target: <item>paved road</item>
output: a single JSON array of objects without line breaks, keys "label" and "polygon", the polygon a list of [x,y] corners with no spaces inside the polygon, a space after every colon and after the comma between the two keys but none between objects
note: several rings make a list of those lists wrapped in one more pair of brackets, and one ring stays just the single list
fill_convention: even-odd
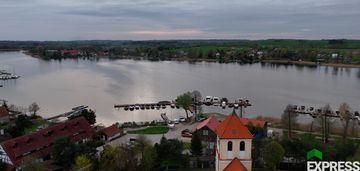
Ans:
[{"label": "paved road", "polygon": [[[181,131],[185,129],[188,129],[192,131],[196,128],[194,127],[199,123],[178,123],[180,124],[176,124],[174,128],[170,129],[166,134],[151,134],[153,135],[147,134],[145,135],[147,139],[148,139],[153,143],[151,144],[159,143],[162,137],[163,136],[164,136],[168,139],[178,139],[184,142],[188,142],[188,144],[191,140],[191,138],[182,137],[181,135]],[[113,145],[125,144],[128,142],[130,137],[137,137],[140,135],[138,134],[128,134],[126,135],[121,137],[110,142],[107,143]]]}]

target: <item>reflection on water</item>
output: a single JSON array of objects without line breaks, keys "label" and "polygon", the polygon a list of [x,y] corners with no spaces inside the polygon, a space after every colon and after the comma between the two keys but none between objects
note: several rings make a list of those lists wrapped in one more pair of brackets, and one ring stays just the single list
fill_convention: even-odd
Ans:
[{"label": "reflection on water", "polygon": [[[15,81],[0,81],[5,86],[0,89],[0,98],[6,99],[11,103],[28,106],[31,102],[36,102],[40,105],[42,115],[49,116],[64,112],[77,105],[88,105],[97,111],[99,121],[107,124],[132,120],[139,121],[160,119],[160,113],[166,112],[171,119],[184,114],[183,110],[174,110],[170,109],[164,110],[126,112],[112,108],[114,104],[151,102],[175,99],[177,95],[187,91],[199,90],[203,96],[209,95],[229,98],[233,100],[237,98],[245,98],[250,100],[254,106],[245,110],[245,116],[254,117],[258,115],[271,116],[279,116],[288,103],[301,104],[314,104],[320,106],[329,103],[337,106],[342,102],[348,102],[354,109],[358,108],[358,99],[360,95],[360,69],[342,69],[330,67],[307,67],[291,65],[255,64],[246,64],[240,65],[235,63],[223,64],[218,63],[196,62],[160,61],[156,62],[146,61],[94,59],[92,60],[72,59],[57,61],[45,61],[27,56],[18,52],[0,53],[0,66],[12,66],[22,78]],[[213,107],[204,107],[205,112],[213,112],[231,113],[230,109],[225,110]]]}]

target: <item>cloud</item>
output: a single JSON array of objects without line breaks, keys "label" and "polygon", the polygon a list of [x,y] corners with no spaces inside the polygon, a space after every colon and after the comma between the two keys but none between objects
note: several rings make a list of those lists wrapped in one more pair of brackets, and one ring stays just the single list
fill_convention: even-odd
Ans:
[{"label": "cloud", "polygon": [[359,23],[360,14],[359,7],[360,1],[356,0],[339,1],[335,0],[254,0],[250,1],[242,0],[228,0],[224,2],[213,0],[184,0],[180,1],[158,0],[64,0],[3,0],[0,6],[0,19],[2,23],[0,27],[0,39],[21,40],[59,40],[82,39],[149,39],[208,38],[260,38],[306,38],[311,39],[334,38],[348,38],[352,39],[360,37]]}]

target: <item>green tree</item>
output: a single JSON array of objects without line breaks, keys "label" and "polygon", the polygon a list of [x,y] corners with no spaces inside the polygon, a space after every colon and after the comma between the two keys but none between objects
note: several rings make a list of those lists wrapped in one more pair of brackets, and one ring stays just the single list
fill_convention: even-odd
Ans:
[{"label": "green tree", "polygon": [[188,111],[190,107],[192,104],[192,98],[190,94],[191,93],[184,93],[184,94],[177,97],[176,101],[177,105],[178,105],[184,109],[184,111],[185,109],[187,120],[189,116],[188,115]]},{"label": "green tree", "polygon": [[34,124],[30,121],[30,120],[28,116],[24,115],[20,115],[16,118],[15,122],[15,126],[13,126],[9,128],[8,127],[8,131],[12,137],[16,137],[20,136],[24,134],[24,130],[32,125]]},{"label": "green tree", "polygon": [[264,158],[265,162],[268,167],[273,168],[273,170],[276,170],[276,165],[280,162],[281,162],[284,156],[285,152],[284,148],[277,142],[275,141],[271,141],[271,142],[266,145],[265,144],[264,153]]},{"label": "green tree", "polygon": [[358,147],[355,153],[354,154],[354,155],[348,157],[347,160],[350,161],[360,161],[360,147]]},{"label": "green tree", "polygon": [[176,164],[182,166],[186,165],[188,163],[187,162],[186,158],[182,155],[183,147],[183,143],[180,141],[176,139],[169,139],[169,140],[164,137],[162,137],[162,138],[159,145],[157,142],[154,147],[156,151],[157,155],[157,159],[156,162],[159,166],[163,166],[167,167],[172,164]]},{"label": "green tree", "polygon": [[141,157],[144,158],[145,149],[150,146],[151,146],[150,142],[144,135],[140,135],[137,140],[135,145],[135,149],[136,151],[141,153]]},{"label": "green tree", "polygon": [[117,156],[120,152],[120,147],[114,147],[110,145],[105,145],[103,150],[100,154],[100,162],[99,160],[100,166],[100,170],[106,170],[113,171],[118,170],[117,167],[117,161],[116,161],[118,156]]},{"label": "green tree", "polygon": [[191,146],[191,153],[196,156],[201,156],[202,154],[202,145],[201,140],[199,136],[197,130],[196,133],[195,131],[193,135],[192,133]]},{"label": "green tree", "polygon": [[146,146],[144,150],[142,160],[141,158],[140,169],[141,167],[143,171],[149,171],[153,170],[153,169],[155,165],[156,156],[156,152],[154,148],[151,146]]},{"label": "green tree", "polygon": [[84,155],[80,155],[75,158],[75,163],[73,167],[73,170],[78,171],[91,171],[92,169],[92,164],[90,160]]},{"label": "green tree", "polygon": [[51,153],[54,160],[59,164],[65,167],[70,167],[72,164],[73,166],[74,158],[76,155],[76,146],[70,139],[66,137],[67,138],[60,138],[55,141],[53,146],[52,153]]},{"label": "green tree", "polygon": [[96,123],[96,116],[95,111],[91,110],[90,110],[84,109],[86,110],[82,110],[82,112],[78,115],[74,115],[69,118],[72,119],[83,116],[88,122],[88,123],[92,125]]}]

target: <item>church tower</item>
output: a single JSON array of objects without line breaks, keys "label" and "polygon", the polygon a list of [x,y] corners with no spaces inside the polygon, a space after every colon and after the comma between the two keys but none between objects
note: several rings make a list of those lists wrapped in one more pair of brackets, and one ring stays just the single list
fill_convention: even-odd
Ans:
[{"label": "church tower", "polygon": [[251,155],[252,143],[252,135],[248,129],[243,124],[240,119],[237,115],[234,110],[232,114],[226,117],[223,122],[220,123],[216,129],[217,137],[216,156],[216,171],[252,171],[252,159]]}]

